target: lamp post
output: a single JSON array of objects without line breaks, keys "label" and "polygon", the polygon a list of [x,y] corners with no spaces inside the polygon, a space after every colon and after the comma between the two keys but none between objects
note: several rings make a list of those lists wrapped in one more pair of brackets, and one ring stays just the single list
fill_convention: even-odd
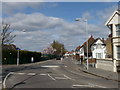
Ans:
[{"label": "lamp post", "polygon": [[[86,40],[87,38],[88,33],[87,28],[87,19],[77,18],[76,17],[75,21],[84,21],[85,23],[86,35]],[[88,55],[88,41],[87,39],[86,45],[87,49],[86,47],[87,53],[87,68],[86,66],[87,70],[89,68]]]}]

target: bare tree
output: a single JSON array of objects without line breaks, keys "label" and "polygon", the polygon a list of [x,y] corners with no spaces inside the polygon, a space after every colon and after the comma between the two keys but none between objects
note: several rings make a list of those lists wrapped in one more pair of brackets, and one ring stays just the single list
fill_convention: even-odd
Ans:
[{"label": "bare tree", "polygon": [[10,29],[10,25],[8,24],[3,24],[2,26],[1,35],[1,39],[2,45],[6,44],[10,44],[14,42],[13,39],[17,36],[15,35],[10,34],[14,31]]}]

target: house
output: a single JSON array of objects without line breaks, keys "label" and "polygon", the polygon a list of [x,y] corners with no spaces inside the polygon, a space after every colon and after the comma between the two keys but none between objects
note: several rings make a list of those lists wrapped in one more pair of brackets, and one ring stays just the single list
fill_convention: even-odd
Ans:
[{"label": "house", "polygon": [[[91,45],[93,44],[95,40],[92,35],[91,35],[89,39],[82,45],[80,50],[83,55],[84,52],[84,57],[87,57],[87,47],[88,49],[88,57],[92,57]],[[87,44],[88,44],[88,45],[87,46]]]},{"label": "house", "polygon": [[75,52],[73,51],[69,52],[67,52],[66,51],[65,56],[70,56],[75,55]]},{"label": "house", "polygon": [[[77,52],[78,55],[79,53],[80,58],[85,59],[87,56],[87,48],[88,46],[88,57],[92,57],[91,47],[90,47],[93,43],[95,40],[92,35],[91,35],[89,39],[80,46],[77,47],[75,51]],[[88,44],[89,45],[87,45],[87,44]]]},{"label": "house", "polygon": [[112,39],[111,38],[112,42],[112,58],[114,65],[114,72],[118,72],[116,71],[120,70],[120,19],[119,21],[120,17],[120,10],[116,10],[108,20],[105,24],[110,30],[111,31]]},{"label": "house", "polygon": [[81,45],[77,46],[75,50],[76,54],[80,54],[80,50],[81,46],[79,46]]},{"label": "house", "polygon": [[92,58],[101,59],[105,59],[106,53],[106,47],[105,40],[100,38],[97,38],[91,46],[92,56]]}]

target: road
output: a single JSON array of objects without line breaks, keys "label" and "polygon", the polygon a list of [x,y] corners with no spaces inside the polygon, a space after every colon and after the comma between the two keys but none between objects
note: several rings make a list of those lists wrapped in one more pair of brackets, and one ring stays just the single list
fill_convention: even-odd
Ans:
[{"label": "road", "polygon": [[82,71],[77,68],[79,68],[78,64],[77,66],[74,61],[69,58],[62,60],[53,60],[45,62],[40,63],[38,64],[34,64],[17,71],[13,72],[6,78],[5,85],[6,88],[12,88],[10,89],[19,88],[71,88],[75,89],[82,88],[108,88],[112,90],[114,90],[111,88],[118,88],[118,82],[110,80],[107,80],[103,78],[92,75],[89,74]]}]

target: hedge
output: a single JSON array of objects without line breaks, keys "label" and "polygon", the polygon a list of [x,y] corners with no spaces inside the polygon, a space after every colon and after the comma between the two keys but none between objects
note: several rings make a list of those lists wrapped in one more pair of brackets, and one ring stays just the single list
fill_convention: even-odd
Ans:
[{"label": "hedge", "polygon": [[[26,51],[22,51],[21,49],[19,56],[19,63],[22,64],[31,63],[31,57],[35,58],[34,59],[34,63],[35,62],[41,61],[41,53],[39,52]],[[18,51],[14,50],[2,50],[2,64],[16,64],[17,62],[17,55]]]},{"label": "hedge", "polygon": [[[34,58],[34,62],[45,61],[46,60],[53,59],[57,57],[57,55],[46,54],[42,54],[39,52],[26,51],[20,50],[19,55],[19,64],[22,64],[31,63],[31,58],[33,57]],[[17,55],[18,51],[16,50],[2,50],[2,64],[17,64]]]}]

